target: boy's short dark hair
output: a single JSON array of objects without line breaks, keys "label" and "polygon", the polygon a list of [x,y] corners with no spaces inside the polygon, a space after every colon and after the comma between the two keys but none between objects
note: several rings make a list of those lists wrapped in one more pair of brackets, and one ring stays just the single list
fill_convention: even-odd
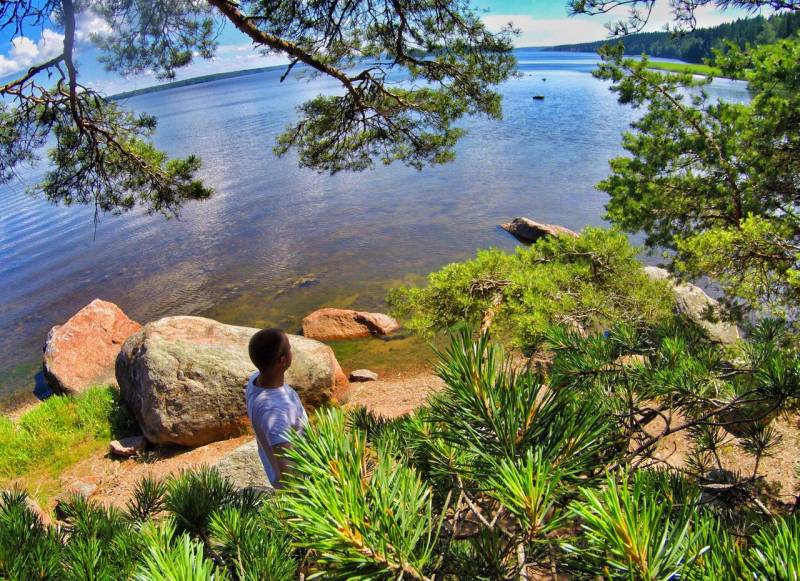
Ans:
[{"label": "boy's short dark hair", "polygon": [[282,356],[288,352],[289,344],[288,338],[282,330],[277,328],[269,328],[258,331],[250,338],[248,349],[250,358],[253,364],[260,370],[271,368],[278,360]]}]

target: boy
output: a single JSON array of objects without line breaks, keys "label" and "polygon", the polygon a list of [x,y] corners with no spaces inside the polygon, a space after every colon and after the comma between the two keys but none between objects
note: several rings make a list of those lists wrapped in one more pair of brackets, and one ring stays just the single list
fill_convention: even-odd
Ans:
[{"label": "boy", "polygon": [[272,328],[259,331],[249,340],[249,357],[258,370],[250,377],[245,390],[248,415],[257,439],[259,456],[269,480],[275,488],[281,488],[290,465],[285,453],[290,446],[289,433],[293,430],[302,435],[308,419],[298,395],[285,381],[285,373],[292,363],[291,346],[287,335],[279,329]]}]

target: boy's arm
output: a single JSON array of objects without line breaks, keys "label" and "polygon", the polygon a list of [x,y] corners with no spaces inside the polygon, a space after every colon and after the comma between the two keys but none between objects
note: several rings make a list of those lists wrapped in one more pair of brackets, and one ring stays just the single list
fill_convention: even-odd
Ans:
[{"label": "boy's arm", "polygon": [[272,447],[275,460],[276,476],[277,474],[278,482],[276,488],[283,488],[285,481],[285,476],[291,473],[293,468],[293,464],[286,455],[285,452],[291,448],[291,444],[287,442],[277,444]]}]

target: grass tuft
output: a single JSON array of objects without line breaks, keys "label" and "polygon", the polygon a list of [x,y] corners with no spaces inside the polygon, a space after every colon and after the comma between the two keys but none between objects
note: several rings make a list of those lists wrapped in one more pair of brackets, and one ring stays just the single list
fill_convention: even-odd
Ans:
[{"label": "grass tuft", "polygon": [[53,480],[65,470],[90,454],[107,447],[109,440],[129,435],[136,429],[135,421],[120,399],[117,390],[109,386],[93,387],[77,397],[53,396],[26,413],[16,422],[6,417],[0,417],[0,484],[22,479],[25,485],[45,483],[49,480]]},{"label": "grass tuft", "polygon": [[680,63],[653,61],[648,61],[648,68],[663,71],[685,73],[690,73],[696,75],[720,77],[722,73],[720,69],[703,64],[687,63]]}]

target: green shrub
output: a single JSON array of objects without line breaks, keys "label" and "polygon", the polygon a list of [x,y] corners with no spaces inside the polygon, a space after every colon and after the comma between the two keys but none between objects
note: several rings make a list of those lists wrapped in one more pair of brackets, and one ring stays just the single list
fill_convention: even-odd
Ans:
[{"label": "green shrub", "polygon": [[[286,581],[296,578],[300,565],[307,579],[508,580],[557,573],[571,579],[678,580],[798,579],[800,522],[760,488],[759,460],[774,447],[766,418],[747,419],[752,428],[737,442],[741,451],[754,457],[752,473],[728,472],[719,452],[719,431],[731,426],[726,412],[741,411],[757,400],[780,412],[794,407],[800,397],[800,362],[781,325],[772,321],[762,324],[736,354],[709,343],[696,329],[672,325],[649,328],[618,326],[587,338],[564,326],[543,331],[543,340],[555,356],[550,370],[521,371],[485,333],[476,339],[466,330],[455,337],[436,368],[446,387],[413,414],[389,420],[364,410],[320,409],[303,438],[295,437],[289,453],[295,468],[284,489],[271,496],[236,487],[212,469],[185,472],[162,482],[147,478],[139,483],[126,511],[102,508],[78,497],[60,506],[65,522],[59,530],[43,527],[19,491],[0,495],[0,578],[63,579],[263,580]],[[691,441],[690,461],[680,470],[655,468],[654,445],[680,431]],[[647,431],[659,417],[667,426]]]},{"label": "green shrub", "polygon": [[[709,343],[697,329],[672,324],[653,328],[615,327],[587,338],[566,327],[545,330],[543,339],[556,356],[549,373],[519,372],[485,334],[474,340],[466,330],[458,334],[436,370],[446,385],[420,411],[389,421],[357,408],[347,419],[341,410],[319,412],[316,424],[290,452],[298,470],[284,495],[294,541],[307,550],[311,571],[326,578],[507,579],[556,570],[571,578],[612,578],[629,580],[779,578],[795,568],[800,532],[792,520],[774,524],[757,487],[759,459],[775,444],[754,432],[740,439],[740,450],[756,458],[753,474],[728,473],[714,448],[720,443],[708,433],[730,424],[719,418],[725,410],[746,408],[753,399],[769,401],[776,409],[791,409],[800,397],[797,356],[774,322],[765,322],[736,357],[739,366],[733,367],[720,347]],[[660,440],[675,432],[684,432],[692,443],[692,455],[709,457],[711,464],[691,463],[680,472],[646,468],[655,461],[651,451]],[[646,428],[656,419],[677,413],[674,421],[653,436]]]},{"label": "green shrub", "polygon": [[665,321],[671,317],[674,299],[665,282],[649,280],[636,258],[638,252],[619,231],[587,227],[578,238],[569,236],[549,237],[510,253],[495,249],[479,251],[474,259],[448,265],[429,275],[427,287],[392,289],[387,298],[394,314],[403,319],[407,327],[428,336],[464,323],[476,328],[490,323],[494,336],[508,339],[516,346],[530,351],[541,343],[541,333],[552,324],[568,324],[590,331],[599,331],[620,322],[650,324]]},{"label": "green shrub", "polygon": [[778,519],[773,523],[759,531],[753,538],[753,544],[748,559],[748,563],[756,579],[767,579],[779,581],[797,581],[800,577],[800,516],[795,514],[789,517]]},{"label": "green shrub", "polygon": [[0,492],[0,579],[56,579],[61,568],[60,561],[61,538],[56,530],[44,526],[39,518],[27,505],[27,493],[17,490]]},{"label": "green shrub", "polygon": [[[0,493],[0,579],[104,580],[139,579],[171,581],[250,580],[287,581],[296,578],[297,563],[288,531],[282,521],[277,500],[248,489],[239,490],[212,469],[203,469],[193,473],[187,472],[164,481],[144,479],[137,485],[127,511],[102,507],[77,495],[60,504],[61,527],[46,527],[29,507],[26,493],[17,490]],[[171,504],[179,508],[179,513],[170,511]]]},{"label": "green shrub", "polygon": [[620,475],[609,474],[603,489],[582,488],[580,498],[572,505],[572,517],[582,525],[581,547],[566,545],[568,552],[577,554],[576,567],[591,573],[602,569],[608,578],[653,580],[676,578],[699,556],[709,548],[697,542],[713,520],[704,520],[699,510],[699,490],[687,488],[676,490],[675,484],[682,485],[680,480],[665,472],[639,471],[631,475],[625,472]]}]

